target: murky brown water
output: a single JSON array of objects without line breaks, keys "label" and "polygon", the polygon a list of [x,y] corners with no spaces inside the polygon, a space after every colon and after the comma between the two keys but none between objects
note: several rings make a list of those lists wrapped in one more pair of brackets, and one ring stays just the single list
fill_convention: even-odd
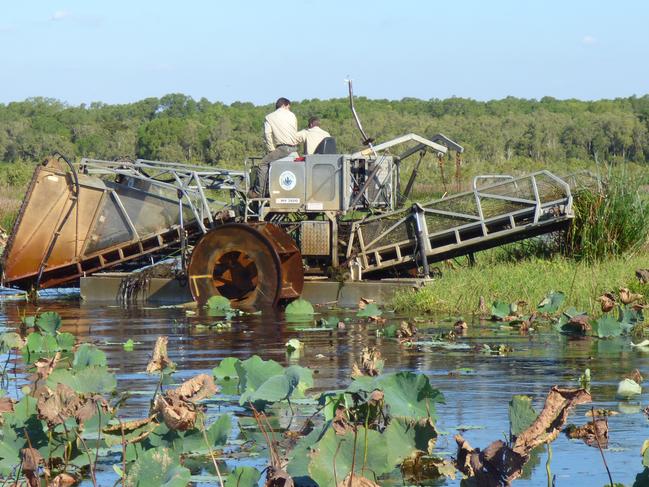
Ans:
[{"label": "murky brown water", "polygon": [[[438,450],[455,454],[454,436],[458,426],[469,428],[464,434],[473,446],[484,447],[495,439],[504,438],[508,431],[508,403],[514,393],[532,395],[534,407],[539,411],[551,385],[573,386],[586,367],[591,369],[594,406],[623,412],[609,419],[610,442],[605,454],[615,482],[631,485],[642,470],[640,451],[643,441],[649,438],[649,422],[640,409],[648,404],[646,394],[631,402],[619,402],[614,398],[618,382],[625,373],[637,368],[645,375],[649,375],[649,355],[631,348],[629,338],[571,340],[549,330],[525,336],[514,330],[504,330],[492,324],[470,326],[468,335],[457,342],[471,346],[486,343],[491,345],[508,344],[514,351],[504,356],[490,356],[468,350],[446,350],[429,346],[403,347],[393,340],[377,338],[375,327],[362,324],[350,324],[346,330],[301,332],[278,315],[246,316],[234,319],[230,330],[196,329],[195,324],[207,322],[204,316],[187,316],[182,309],[137,307],[126,309],[115,307],[89,305],[73,300],[43,302],[41,308],[59,312],[64,320],[63,330],[74,334],[81,340],[94,342],[104,350],[118,377],[118,390],[134,392],[121,411],[123,416],[140,417],[147,408],[157,380],[143,372],[157,336],[168,335],[170,358],[177,363],[179,379],[210,371],[220,359],[229,356],[244,358],[254,354],[286,364],[288,360],[284,344],[289,338],[298,337],[305,345],[304,353],[292,362],[314,369],[315,387],[320,390],[345,387],[349,382],[350,367],[365,345],[378,345],[386,361],[386,371],[409,370],[427,373],[433,386],[444,392],[446,403],[438,408],[438,428],[447,433],[438,440]],[[557,485],[604,485],[609,483],[599,451],[576,440],[569,440],[562,434],[552,445],[553,455],[551,466]],[[0,302],[0,331],[14,328],[26,307],[24,303]],[[516,485],[547,485],[545,465],[547,455],[544,449],[529,477],[516,481]],[[579,425],[586,423],[589,406],[580,406],[568,420]],[[450,329],[451,321],[430,322],[425,333],[439,333]],[[125,352],[121,344],[131,337],[136,343],[134,352]],[[472,368],[471,374],[448,374],[457,368]],[[460,485],[457,479],[443,485]],[[336,316],[346,316],[336,310]]]}]

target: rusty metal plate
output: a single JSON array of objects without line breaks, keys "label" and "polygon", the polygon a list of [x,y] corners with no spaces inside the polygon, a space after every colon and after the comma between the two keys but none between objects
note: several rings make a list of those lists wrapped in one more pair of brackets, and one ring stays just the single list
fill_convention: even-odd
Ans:
[{"label": "rusty metal plate", "polygon": [[330,244],[331,240],[330,233],[330,223],[326,221],[306,221],[301,223],[300,244],[302,255],[325,256],[330,255]]}]

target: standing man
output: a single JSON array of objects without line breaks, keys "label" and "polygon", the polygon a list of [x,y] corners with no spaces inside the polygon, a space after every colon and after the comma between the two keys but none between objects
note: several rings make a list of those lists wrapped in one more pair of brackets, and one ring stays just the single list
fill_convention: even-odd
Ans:
[{"label": "standing man", "polygon": [[260,197],[266,195],[269,169],[271,162],[284,157],[297,150],[297,145],[300,141],[297,134],[297,121],[296,116],[290,111],[290,101],[283,97],[278,99],[275,106],[276,110],[265,117],[264,130],[264,138],[266,147],[268,152],[259,163],[256,182],[249,195],[252,197]]},{"label": "standing man", "polygon": [[326,131],[320,128],[320,119],[315,116],[309,118],[308,124],[308,128],[302,130],[297,133],[297,136],[300,142],[304,141],[304,150],[306,155],[314,154],[315,150],[324,138],[330,137],[330,134]]}]

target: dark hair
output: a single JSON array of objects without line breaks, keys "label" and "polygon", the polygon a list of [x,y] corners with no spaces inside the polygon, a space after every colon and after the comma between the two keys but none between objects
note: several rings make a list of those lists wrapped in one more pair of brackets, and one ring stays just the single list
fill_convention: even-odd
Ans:
[{"label": "dark hair", "polygon": [[320,121],[319,117],[315,116],[313,116],[309,118],[308,122],[308,126],[309,128],[313,127],[318,126],[320,125]]},{"label": "dark hair", "polygon": [[275,108],[278,109],[282,107],[290,105],[290,101],[287,98],[281,97],[276,101]]}]

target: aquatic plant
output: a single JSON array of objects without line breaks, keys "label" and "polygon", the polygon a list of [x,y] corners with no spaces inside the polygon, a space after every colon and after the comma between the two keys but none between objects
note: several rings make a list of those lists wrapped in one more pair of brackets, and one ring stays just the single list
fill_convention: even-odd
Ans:
[{"label": "aquatic plant", "polygon": [[610,257],[619,256],[636,251],[646,243],[649,232],[649,199],[641,187],[641,181],[622,169],[609,174],[608,182],[603,190],[588,188],[578,191],[574,197],[575,218],[567,235],[565,253],[570,257],[590,262]]}]

